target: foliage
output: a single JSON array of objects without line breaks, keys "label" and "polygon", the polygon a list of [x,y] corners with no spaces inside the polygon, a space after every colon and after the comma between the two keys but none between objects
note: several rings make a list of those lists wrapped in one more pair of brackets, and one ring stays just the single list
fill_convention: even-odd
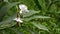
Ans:
[{"label": "foliage", "polygon": [[[0,34],[60,34],[60,20],[59,22],[60,18],[60,0],[0,0]],[[16,5],[20,5],[18,4],[24,4],[28,6],[29,12],[24,14],[20,14],[22,15],[23,22],[24,23],[19,25],[21,26],[17,26],[17,21],[16,23],[13,19],[17,16],[16,15],[17,10]]]}]

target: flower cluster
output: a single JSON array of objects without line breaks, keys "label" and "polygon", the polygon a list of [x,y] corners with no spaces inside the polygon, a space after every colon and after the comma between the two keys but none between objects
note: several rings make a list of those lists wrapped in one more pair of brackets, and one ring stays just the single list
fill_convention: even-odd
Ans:
[{"label": "flower cluster", "polygon": [[20,10],[21,9],[20,13],[26,12],[30,12],[29,11],[26,5],[20,4],[22,5],[19,5]]},{"label": "flower cluster", "polygon": [[[21,4],[20,6],[19,4],[20,12],[19,11],[20,14],[24,12],[29,12],[29,11],[26,5]],[[14,20],[21,23],[23,22],[19,16],[18,18],[12,19]]]}]

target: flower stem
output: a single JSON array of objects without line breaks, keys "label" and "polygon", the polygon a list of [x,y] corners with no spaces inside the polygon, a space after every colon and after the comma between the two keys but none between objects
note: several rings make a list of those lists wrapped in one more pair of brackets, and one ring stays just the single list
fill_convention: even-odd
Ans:
[{"label": "flower stem", "polygon": [[[20,18],[18,7],[16,4],[17,12],[17,18]],[[21,26],[22,25],[18,22],[17,21],[17,26]]]}]

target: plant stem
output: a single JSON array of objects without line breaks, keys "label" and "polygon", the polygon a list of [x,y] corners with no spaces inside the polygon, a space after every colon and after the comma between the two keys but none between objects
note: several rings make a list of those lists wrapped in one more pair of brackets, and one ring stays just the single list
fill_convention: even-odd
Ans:
[{"label": "plant stem", "polygon": [[[18,7],[16,4],[17,12],[17,18],[20,18]],[[17,21],[17,26],[21,26],[22,25],[18,22]]]}]

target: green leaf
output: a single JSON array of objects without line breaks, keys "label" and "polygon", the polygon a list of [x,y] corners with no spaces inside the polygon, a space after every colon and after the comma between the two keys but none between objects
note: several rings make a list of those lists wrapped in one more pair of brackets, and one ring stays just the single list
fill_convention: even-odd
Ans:
[{"label": "green leaf", "polygon": [[3,29],[11,27],[15,25],[16,23],[17,22],[12,22],[10,23],[2,23],[0,26],[0,30]]},{"label": "green leaf", "polygon": [[40,16],[36,15],[38,16],[33,16],[29,18],[24,18],[25,21],[28,21],[33,19],[40,18],[47,19],[51,17],[45,16]]},{"label": "green leaf", "polygon": [[23,29],[30,32],[32,34],[36,34],[36,32],[35,32],[30,29],[26,27],[22,27],[22,29]]},{"label": "green leaf", "polygon": [[13,2],[15,3],[10,3],[4,6],[0,9],[0,18],[6,13],[14,6],[20,3],[21,2]]},{"label": "green leaf", "polygon": [[0,31],[4,34],[7,34],[5,30]]},{"label": "green leaf", "polygon": [[41,29],[49,32],[48,28],[47,27],[42,25],[35,22],[33,22],[31,23],[39,29]]},{"label": "green leaf", "polygon": [[23,34],[23,32],[19,30],[21,29],[18,27],[9,28],[12,30],[17,34]]},{"label": "green leaf", "polygon": [[45,0],[38,0],[39,4],[42,8],[42,10],[46,10],[46,5]]},{"label": "green leaf", "polygon": [[49,12],[53,13],[57,13],[57,9],[56,11],[57,7],[54,3],[49,9]]},{"label": "green leaf", "polygon": [[17,16],[15,15],[12,16],[8,18],[4,21],[0,22],[0,30],[2,29],[6,29],[5,28],[14,26],[16,23],[17,22],[13,22],[13,19]]},{"label": "green leaf", "polygon": [[11,30],[13,29],[7,28],[1,31],[3,34],[16,34],[15,31]]},{"label": "green leaf", "polygon": [[27,17],[40,12],[40,11],[29,10],[29,12],[24,14],[23,13],[23,17]]}]

